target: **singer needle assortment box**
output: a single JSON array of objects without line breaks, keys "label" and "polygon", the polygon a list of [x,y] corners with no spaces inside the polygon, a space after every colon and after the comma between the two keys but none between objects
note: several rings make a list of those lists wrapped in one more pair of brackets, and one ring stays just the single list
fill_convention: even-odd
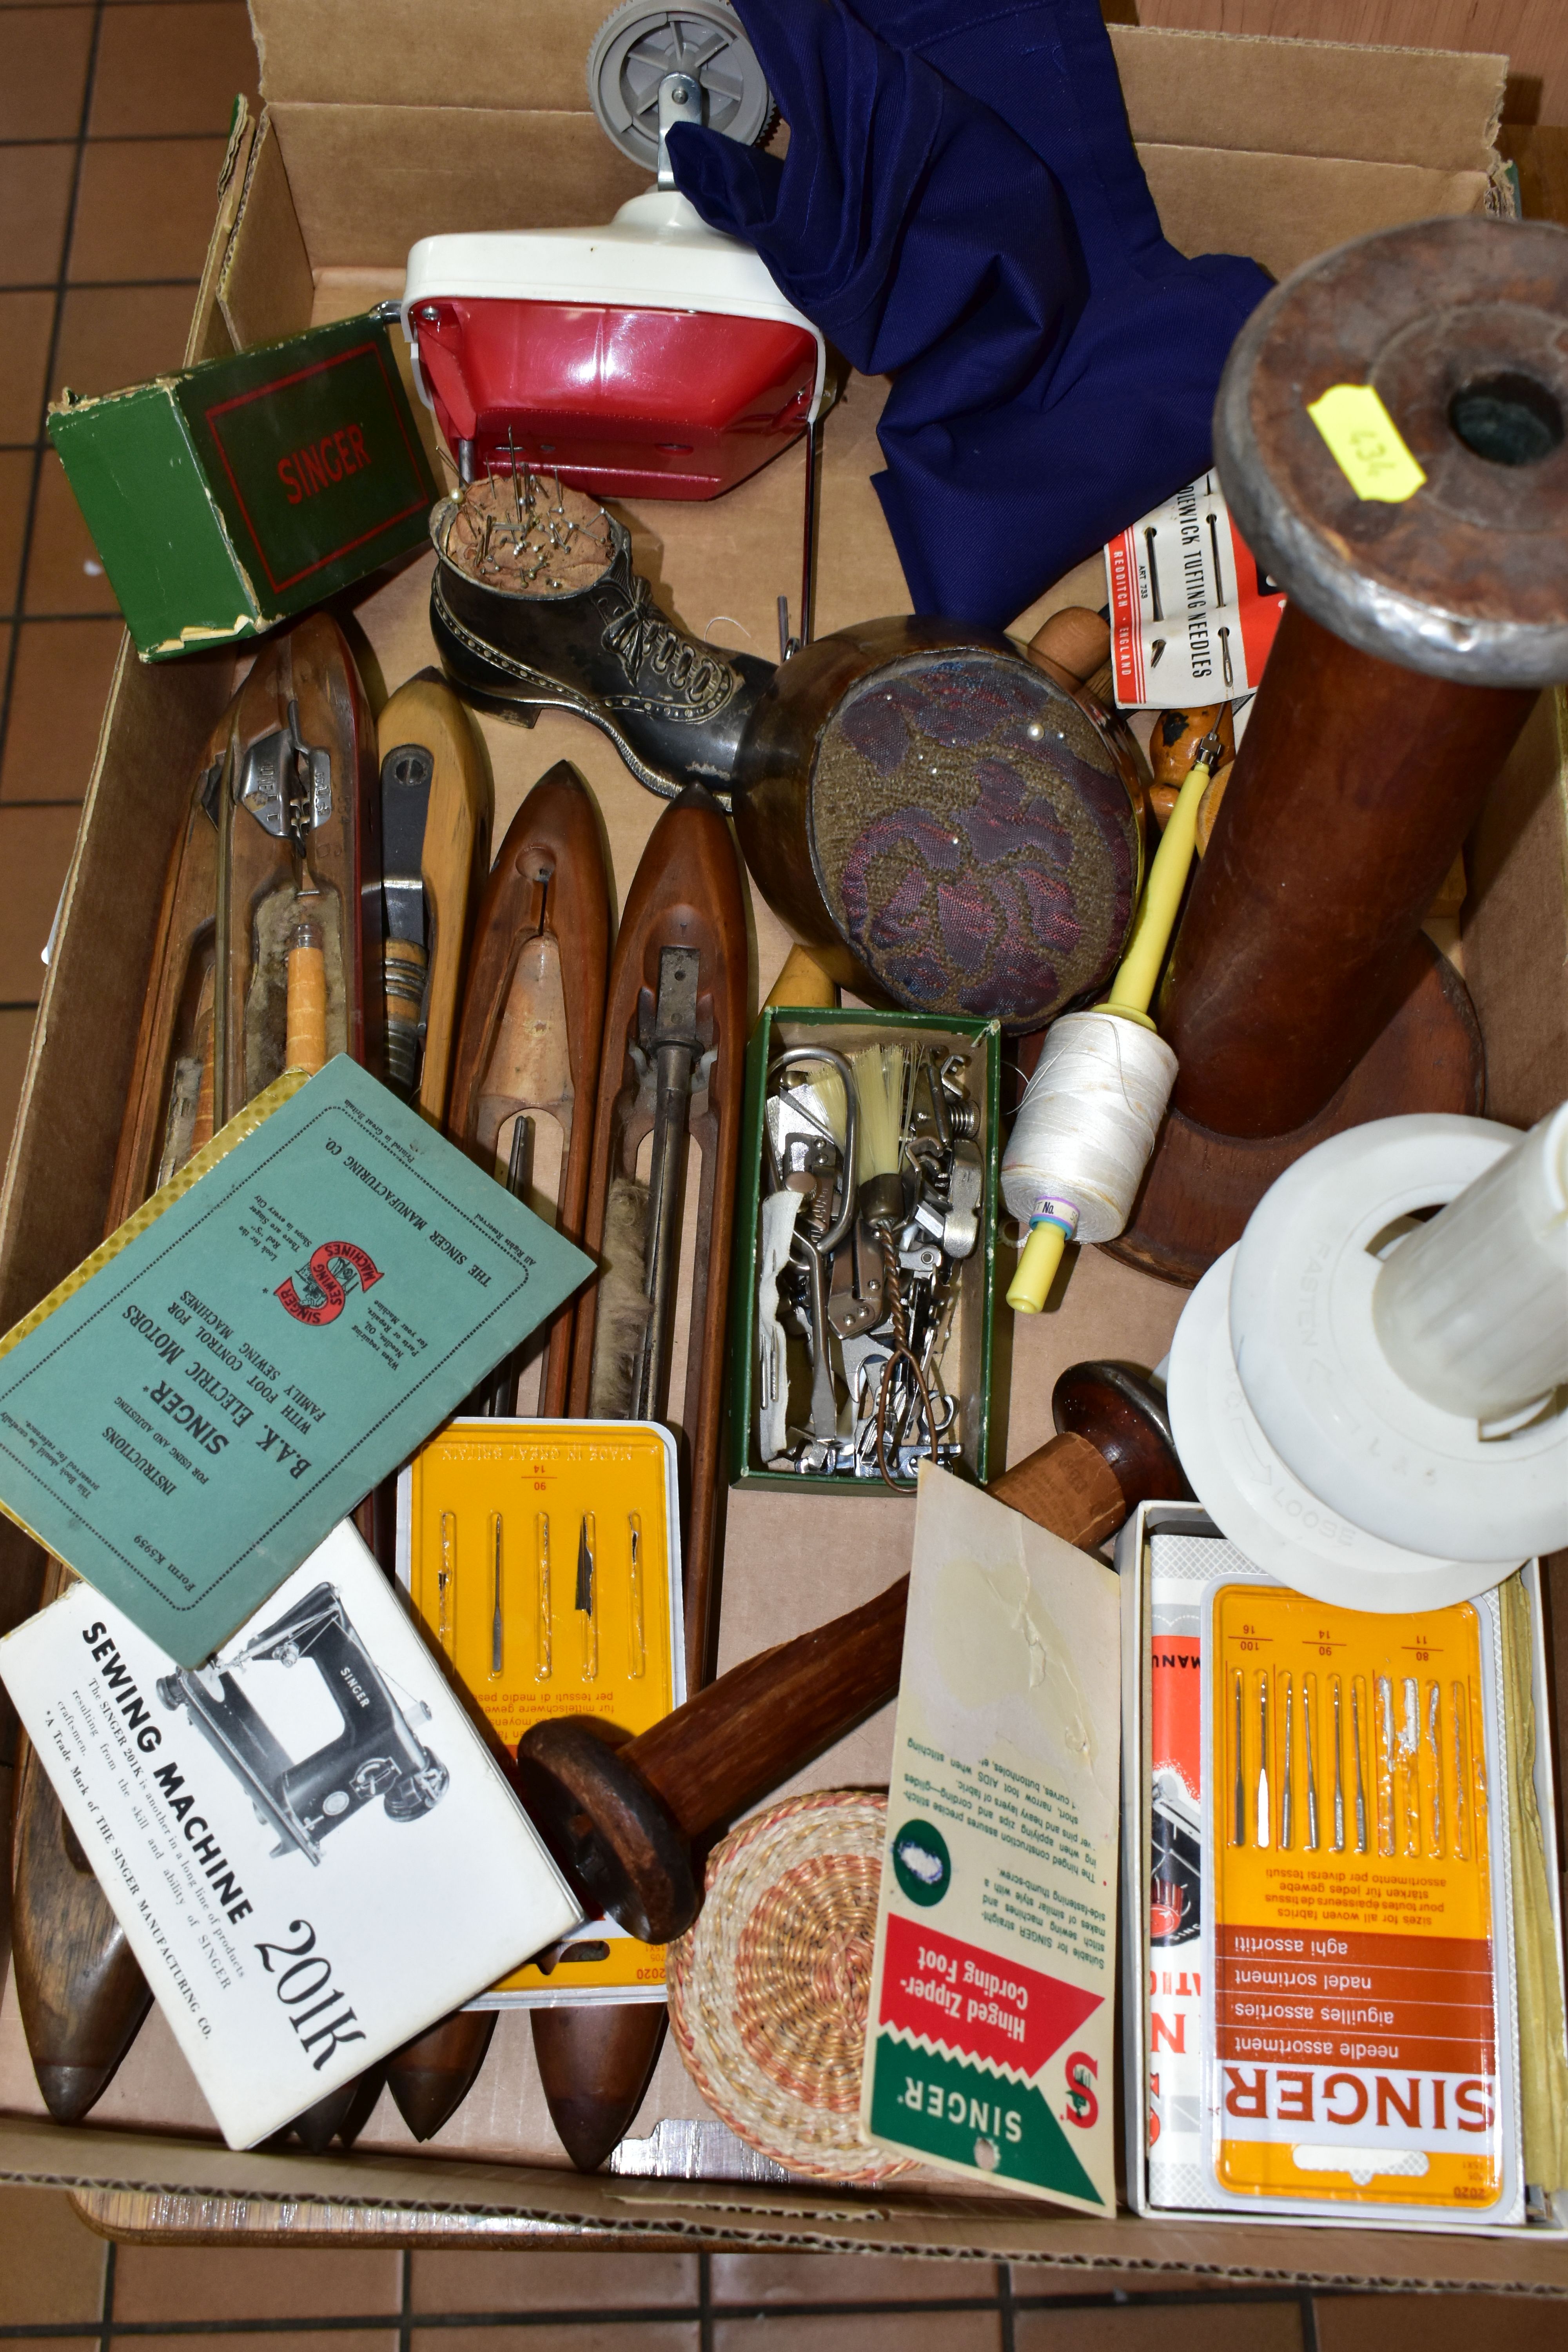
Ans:
[{"label": "singer needle assortment box", "polygon": [[[156,2012],[85,2126],[57,2128],[43,2113],[8,1983],[0,2000],[0,2172],[6,2179],[408,2209],[466,2210],[540,2235],[809,2246],[1022,2259],[1118,2272],[1568,2292],[1568,2237],[1549,2227],[1464,2235],[1256,2222],[1230,2212],[1092,2219],[925,2177],[870,2194],[760,2181],[657,2176],[707,2113],[668,2045],[620,2169],[585,2179],[568,2169],[538,2093],[526,2017],[503,2013],[480,2083],[439,2138],[416,2147],[385,2098],[351,2156],[228,2152]],[[425,235],[599,222],[647,184],[607,142],[587,107],[584,64],[605,0],[253,0],[267,108],[235,141],[186,358],[193,365],[359,317],[401,293],[407,250]],[[1249,251],[1277,275],[1354,235],[1439,212],[1468,213],[1504,202],[1493,140],[1505,59],[1112,27],[1133,131],[1168,233],[1183,249]],[[0,1329],[43,1296],[100,1241],[167,862],[206,735],[232,693],[244,647],[219,646],[147,666],[127,646],[110,703],[59,921],[0,1213]],[[1523,1127],[1568,1093],[1562,770],[1554,698],[1543,696],[1471,840],[1462,957],[1488,1047],[1491,1115]],[[720,1669],[872,1597],[909,1568],[914,1502],[746,1484],[727,1496]],[[803,458],[794,450],[715,502],[628,506],[639,568],[694,630],[739,649],[771,654],[778,594],[795,590]],[[1083,1249],[1054,1311],[1016,1324],[998,1306],[989,1429],[994,1468],[1045,1442],[1057,1373],[1084,1356],[1160,1361],[1185,1296]],[[824,427],[817,624],[822,632],[910,607],[871,483],[882,383],[855,378]],[[557,757],[577,764],[602,807],[617,897],[660,810],[595,731],[561,713],[525,730],[482,721],[495,773],[498,840],[525,792]],[[426,554],[338,600],[376,698],[430,662]],[[820,1759],[808,1777],[818,1786],[886,1784],[891,1755],[891,1707]],[[14,1528],[0,1529],[0,1597],[6,1623],[34,1607],[40,1560]],[[1014,624],[1025,638],[1057,604],[1104,601],[1098,556]],[[764,995],[788,942],[755,898],[756,974]],[[474,58],[525,60],[524,74],[475,77]],[[1568,1622],[1568,1579],[1558,1567],[1544,1580]]]}]

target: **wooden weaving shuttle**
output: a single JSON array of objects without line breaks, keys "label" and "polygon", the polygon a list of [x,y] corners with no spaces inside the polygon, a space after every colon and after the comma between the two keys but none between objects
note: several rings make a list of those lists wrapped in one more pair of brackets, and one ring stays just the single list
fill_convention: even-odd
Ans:
[{"label": "wooden weaving shuttle", "polygon": [[[560,1166],[553,1190],[555,1228],[573,1240],[581,1236],[604,1019],[611,915],[609,887],[595,802],[574,768],[561,761],[532,788],[510,825],[482,895],[452,1063],[448,1133],[500,1181],[508,1181],[516,1121],[552,1121],[560,1137]],[[485,2062],[495,2026],[495,2012],[458,2011],[408,2043],[387,2063],[387,2084],[408,2128],[422,2141],[434,2137],[461,2106]],[[568,1305],[549,1326],[538,1413],[555,1419],[566,1413],[574,1312]],[[503,1382],[502,1410],[514,1410],[515,1372]],[[549,1202],[531,1202],[548,1216]]]},{"label": "wooden weaving shuttle", "polygon": [[[510,825],[481,898],[453,1066],[447,1132],[500,1181],[506,1181],[514,1120],[550,1121],[560,1136],[560,1173],[553,1186],[555,1227],[574,1243],[583,1235],[603,1030],[611,918],[609,886],[595,806],[585,784],[569,762],[560,761],[533,787]],[[566,1412],[574,1315],[566,1307],[552,1323],[538,1413],[557,1418]],[[531,1205],[549,1218],[549,1201],[531,1196]]]},{"label": "wooden weaving shuttle", "polygon": [[[609,1266],[578,1302],[570,1407],[572,1417],[659,1419],[666,1417],[689,1136],[699,1143],[702,1165],[682,1408],[684,1575],[689,1689],[702,1682],[709,1653],[727,1298],[746,1033],[747,937],[743,882],[731,827],[711,796],[696,785],[682,792],[656,824],[628,891],[613,963],[595,1111],[584,1246],[604,1258],[610,1226]],[[574,2166],[595,2170],[625,2135],[641,2104],[662,2042],[668,2012],[663,2000],[532,2011],[533,2046],[552,2122]],[[638,1235],[624,1229],[642,1202],[635,1183],[639,1146],[651,1138],[650,1178]],[[621,1261],[629,1239],[637,1279]]]},{"label": "wooden weaving shuttle", "polygon": [[636,1183],[638,1148],[651,1133],[654,1142],[642,1248],[641,1313],[625,1318],[600,1313],[623,1275],[614,1264],[579,1297],[569,1405],[573,1417],[666,1418],[688,1137],[698,1144],[702,1161],[681,1413],[684,1585],[688,1688],[700,1685],[709,1657],[724,1383],[728,1284],[742,1098],[748,955],[745,887],[733,835],[721,809],[702,786],[689,785],[667,808],[652,832],[627,895],[612,968],[598,1088],[583,1247],[602,1257],[614,1186]]},{"label": "wooden weaving shuttle", "polygon": [[437,673],[426,669],[408,680],[388,700],[377,725],[382,814],[386,1078],[436,1126],[445,1127],[467,963],[481,891],[489,872],[494,796],[485,751],[470,714]]},{"label": "wooden weaving shuttle", "polygon": [[[376,989],[368,1029],[374,1047],[380,1043],[379,911],[362,923],[362,906],[380,905],[374,757],[368,703],[345,640],[332,621],[317,614],[264,646],[207,744],[169,868],[105,1227],[111,1234],[244,1100],[282,1071],[289,1030],[299,1033],[283,930],[296,892],[296,846],[302,845],[310,877],[338,910],[321,925],[334,958],[315,1043],[363,1054],[367,1024],[362,1015],[367,953]],[[152,1997],[113,1912],[68,1831],[47,1776],[27,1752],[19,1775],[13,1846],[14,1939],[19,2010],[39,2086],[57,2121],[79,2121],[101,2095],[141,2027]],[[45,1577],[46,1602],[70,1580],[70,1570],[51,1560]],[[308,789],[310,802],[290,831],[289,807]]]}]

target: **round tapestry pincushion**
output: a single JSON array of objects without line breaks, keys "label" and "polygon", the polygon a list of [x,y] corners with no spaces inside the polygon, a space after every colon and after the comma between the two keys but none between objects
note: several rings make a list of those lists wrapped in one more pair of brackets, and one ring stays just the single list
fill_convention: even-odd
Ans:
[{"label": "round tapestry pincushion", "polygon": [[909,2171],[910,2164],[870,2147],[859,2129],[861,2074],[886,1815],[885,1797],[862,1791],[822,1791],[782,1801],[742,1823],[716,1846],[707,1865],[705,1906],[694,1926],[668,1948],[668,1987],[671,2028],[687,2069],[710,2108],[746,2144],[795,2174],[842,2183],[876,2184]]},{"label": "round tapestry pincushion", "polygon": [[998,634],[918,617],[871,623],[816,641],[782,665],[757,704],[741,747],[732,790],[737,827],[750,870],[774,910],[833,977],[869,1001],[933,1014],[998,1017],[1012,1033],[1032,1029],[1105,982],[1124,948],[1142,878],[1142,820],[1126,754],[1109,728]]}]

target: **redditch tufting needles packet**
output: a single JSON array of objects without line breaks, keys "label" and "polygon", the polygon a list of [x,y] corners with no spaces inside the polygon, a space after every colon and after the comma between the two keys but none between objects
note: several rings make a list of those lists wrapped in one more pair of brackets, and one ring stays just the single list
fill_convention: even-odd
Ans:
[{"label": "redditch tufting needles packet", "polygon": [[183,1664],[196,1666],[236,1631],[358,1501],[406,1458],[476,1384],[592,1272],[592,1264],[346,1055],[281,1097],[234,1145],[192,1183],[166,1186],[0,1343],[0,1506]]},{"label": "redditch tufting needles packet", "polygon": [[574,1926],[581,1912],[496,1762],[358,1534],[340,1525],[203,1670],[185,1671],[100,1595],[79,1582],[0,1643],[0,1672],[42,1764],[229,2146],[253,2146]]},{"label": "redditch tufting needles packet", "polygon": [[862,2123],[870,2139],[959,2175],[981,2176],[1096,2213],[1114,2210],[1112,2070],[1120,1744],[1119,1581],[1110,1569],[949,1474],[921,1465],[862,2090]]}]

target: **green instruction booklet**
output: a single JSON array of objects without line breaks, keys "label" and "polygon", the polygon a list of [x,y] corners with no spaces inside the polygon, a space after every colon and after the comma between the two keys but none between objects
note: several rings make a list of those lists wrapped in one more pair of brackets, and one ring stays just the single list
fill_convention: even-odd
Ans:
[{"label": "green instruction booklet", "polygon": [[588,1277],[593,1265],[363,1069],[337,1057],[167,1205],[68,1281],[0,1352],[0,1505],[184,1666],[200,1664],[252,1613],[366,1493],[420,1446],[478,1382]]}]

